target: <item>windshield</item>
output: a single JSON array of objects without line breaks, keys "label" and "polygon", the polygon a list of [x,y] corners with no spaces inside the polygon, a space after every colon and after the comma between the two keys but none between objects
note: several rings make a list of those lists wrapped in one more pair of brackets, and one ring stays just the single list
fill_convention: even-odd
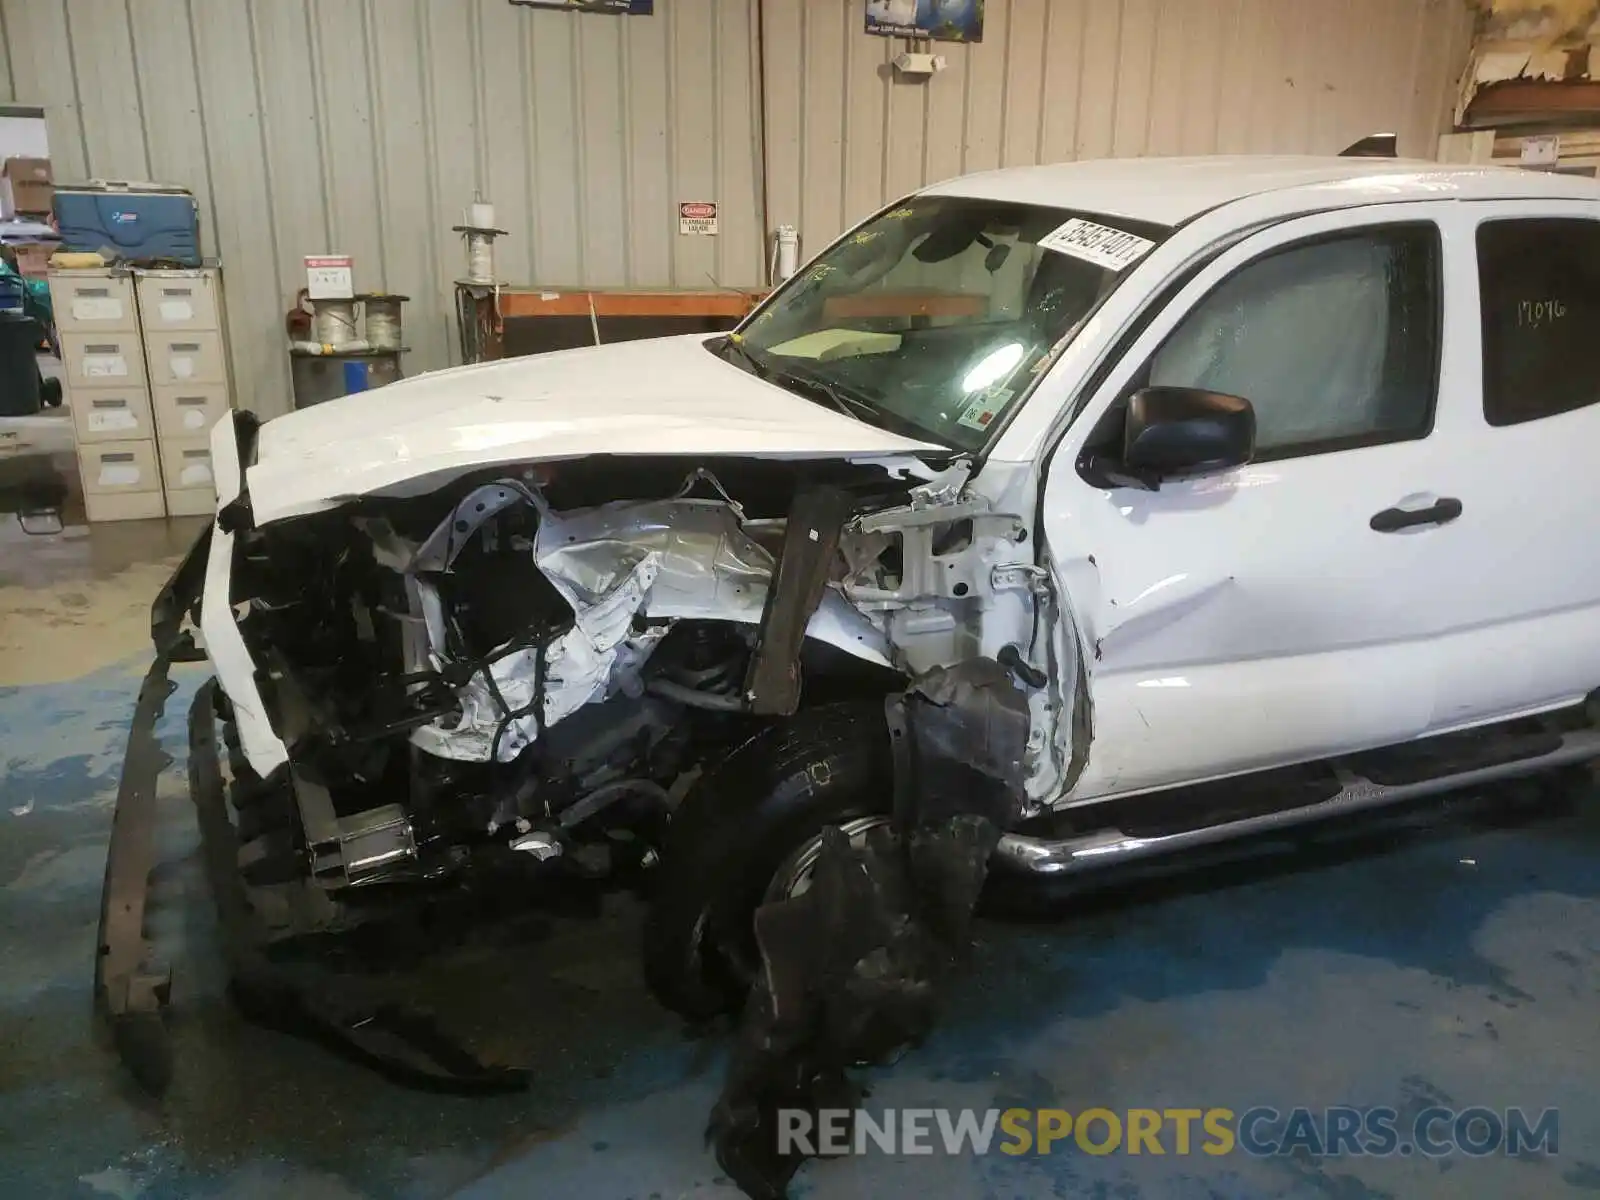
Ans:
[{"label": "windshield", "polygon": [[1088,216],[1068,210],[953,196],[920,196],[875,218],[808,265],[730,340],[711,343],[718,353],[772,382],[881,426],[962,450],[978,450],[1004,414],[1044,370],[1132,265],[1168,232],[1158,227]]}]

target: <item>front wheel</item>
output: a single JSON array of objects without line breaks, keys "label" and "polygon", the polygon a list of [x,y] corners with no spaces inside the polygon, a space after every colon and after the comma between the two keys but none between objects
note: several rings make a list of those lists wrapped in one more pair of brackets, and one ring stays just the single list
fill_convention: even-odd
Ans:
[{"label": "front wheel", "polygon": [[800,893],[808,883],[825,828],[838,825],[854,839],[889,821],[892,803],[892,760],[882,702],[850,702],[809,709],[762,732],[732,752],[701,779],[675,812],[663,847],[644,935],[644,965],[647,984],[665,1006],[690,1019],[703,1019],[739,1007],[758,962],[752,919],[760,904]]}]

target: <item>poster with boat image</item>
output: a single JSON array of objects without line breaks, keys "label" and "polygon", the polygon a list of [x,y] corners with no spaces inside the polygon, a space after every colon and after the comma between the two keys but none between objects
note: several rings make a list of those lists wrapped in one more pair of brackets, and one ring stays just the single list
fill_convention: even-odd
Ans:
[{"label": "poster with boat image", "polygon": [[511,0],[512,4],[526,7],[620,15],[653,15],[653,0]]},{"label": "poster with boat image", "polygon": [[984,0],[866,0],[865,28],[867,33],[883,36],[918,38],[956,42],[982,42],[984,11]]}]

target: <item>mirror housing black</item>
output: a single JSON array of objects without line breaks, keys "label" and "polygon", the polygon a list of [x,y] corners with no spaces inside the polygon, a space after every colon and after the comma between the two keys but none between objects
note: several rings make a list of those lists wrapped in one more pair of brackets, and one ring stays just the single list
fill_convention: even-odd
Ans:
[{"label": "mirror housing black", "polygon": [[1236,396],[1188,387],[1149,387],[1135,393],[1129,400],[1123,438],[1122,465],[1132,476],[1152,479],[1224,470],[1246,464],[1254,457],[1256,425],[1251,402]]}]

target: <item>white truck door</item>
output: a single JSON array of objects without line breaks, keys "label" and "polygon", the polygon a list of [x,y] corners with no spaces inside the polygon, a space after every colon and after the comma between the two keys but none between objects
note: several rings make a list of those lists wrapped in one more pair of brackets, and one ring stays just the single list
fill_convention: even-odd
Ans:
[{"label": "white truck door", "polygon": [[[1436,606],[1420,550],[1448,524],[1454,509],[1433,417],[1472,381],[1440,347],[1459,317],[1446,311],[1445,257],[1435,203],[1346,210],[1285,222],[1241,241],[1202,269],[1119,351],[1053,455],[1045,485],[1044,529],[1054,582],[1084,645],[1093,732],[1086,764],[1067,803],[1237,774],[1403,740],[1428,729],[1434,700]],[[1118,450],[1127,397],[1146,385],[1201,387],[1250,399],[1257,416],[1257,455],[1248,466],[1161,484],[1158,491],[1107,485],[1084,465],[1090,453]]]},{"label": "white truck door", "polygon": [[1464,321],[1458,348],[1472,401],[1440,414],[1440,431],[1450,435],[1451,458],[1439,464],[1441,486],[1464,504],[1461,519],[1427,544],[1427,571],[1437,590],[1432,604],[1440,622],[1438,697],[1432,727],[1440,732],[1578,702],[1600,685],[1600,555],[1595,554],[1600,513],[1600,203],[1513,200],[1456,205],[1446,224],[1448,252],[1459,260],[1460,298],[1476,319]]}]

